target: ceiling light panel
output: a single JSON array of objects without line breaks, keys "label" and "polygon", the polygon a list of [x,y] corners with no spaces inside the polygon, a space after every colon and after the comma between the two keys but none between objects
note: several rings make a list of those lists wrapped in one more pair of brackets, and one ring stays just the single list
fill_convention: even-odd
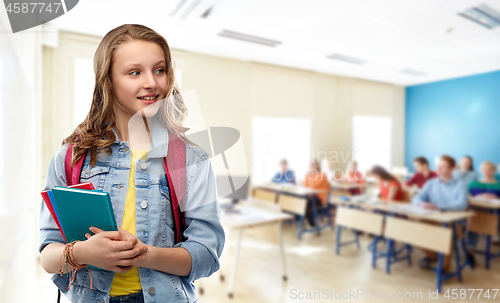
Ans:
[{"label": "ceiling light panel", "polygon": [[223,37],[228,38],[235,39],[247,42],[259,44],[274,47],[280,44],[281,44],[281,42],[276,40],[269,39],[256,36],[237,32],[228,30],[223,30],[222,32],[217,35]]},{"label": "ceiling light panel", "polygon": [[327,56],[327,58],[341,61],[349,63],[354,64],[360,65],[368,63],[368,61],[362,59],[341,54],[337,53],[334,53],[334,54]]}]

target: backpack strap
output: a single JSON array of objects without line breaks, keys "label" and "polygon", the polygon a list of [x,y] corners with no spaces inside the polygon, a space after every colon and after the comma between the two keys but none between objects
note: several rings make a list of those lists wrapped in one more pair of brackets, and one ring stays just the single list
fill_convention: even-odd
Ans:
[{"label": "backpack strap", "polygon": [[183,238],[182,234],[185,228],[185,220],[183,214],[185,207],[186,170],[186,158],[185,143],[176,133],[169,132],[168,152],[166,157],[164,157],[164,163],[167,181],[170,194],[174,224],[175,244],[181,242]]},{"label": "backpack strap", "polygon": [[[74,185],[80,183],[80,175],[82,168],[85,156],[81,157],[74,166],[71,166],[72,156],[73,144],[69,144],[65,157],[65,173],[68,187],[70,185]],[[61,297],[61,292],[59,288],[58,289],[57,303],[60,303]]]},{"label": "backpack strap", "polygon": [[74,166],[71,166],[72,156],[73,144],[69,144],[66,154],[65,161],[65,171],[67,183],[68,187],[70,185],[74,185],[80,183],[80,176],[85,156],[82,156],[77,162]]}]

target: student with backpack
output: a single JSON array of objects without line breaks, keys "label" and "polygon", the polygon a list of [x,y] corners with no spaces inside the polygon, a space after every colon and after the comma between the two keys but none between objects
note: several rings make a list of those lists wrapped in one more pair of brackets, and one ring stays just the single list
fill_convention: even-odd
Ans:
[{"label": "student with backpack", "polygon": [[[85,119],[63,143],[62,147],[53,156],[49,164],[45,189],[91,181],[96,190],[109,192],[119,231],[103,231],[90,225],[87,240],[66,243],[48,209],[42,201],[40,219],[40,262],[58,288],[73,302],[194,302],[198,300],[193,282],[197,279],[209,276],[219,269],[219,260],[225,241],[221,220],[214,175],[208,153],[186,138],[185,132],[189,129],[182,126],[187,110],[175,82],[170,49],[165,39],[150,28],[140,25],[126,24],[111,30],[102,40],[95,54],[94,63],[96,82],[90,111]],[[103,269],[85,266],[92,265]]]}]

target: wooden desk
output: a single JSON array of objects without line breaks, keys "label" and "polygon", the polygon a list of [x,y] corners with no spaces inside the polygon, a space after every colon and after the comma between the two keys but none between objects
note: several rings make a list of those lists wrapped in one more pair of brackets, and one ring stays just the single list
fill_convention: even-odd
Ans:
[{"label": "wooden desk", "polygon": [[469,197],[469,202],[471,206],[476,207],[488,209],[500,209],[500,199],[480,199],[471,197],[470,199]]},{"label": "wooden desk", "polygon": [[[268,183],[263,183],[254,187],[254,195],[256,189],[261,189],[273,191],[276,193],[276,204],[280,198],[280,195],[286,195],[298,197],[306,199],[311,195],[329,191],[330,190],[324,189],[313,189],[309,187],[299,186],[294,185],[290,184],[280,184],[272,183],[266,182]],[[320,226],[318,218],[318,210],[315,203],[312,203],[314,216],[316,223],[316,227],[309,228],[302,231],[302,222],[304,215],[301,215],[301,218],[299,222],[299,226],[298,237],[300,241],[302,232],[316,232],[317,234],[321,234],[321,230],[329,226],[333,229],[333,224],[329,215],[330,211],[328,203],[326,210],[320,210],[326,212],[328,216],[328,222],[325,226]]]},{"label": "wooden desk", "polygon": [[317,189],[313,189],[308,187],[292,185],[286,184],[287,185],[272,183],[265,183],[255,186],[255,188],[257,188],[269,190],[274,191],[278,194],[288,194],[300,196],[303,196],[311,194],[316,194],[321,192],[325,192],[327,190]]},{"label": "wooden desk", "polygon": [[495,258],[500,257],[500,252],[494,253],[491,252],[491,247],[492,237],[500,235],[500,199],[488,199],[469,197],[469,203],[473,208],[484,211],[478,211],[478,215],[470,220],[468,223],[468,229],[477,233],[486,235],[486,245],[484,251],[476,249],[473,251],[485,255],[485,266],[488,270],[490,266],[490,260]]},{"label": "wooden desk", "polygon": [[349,183],[331,182],[331,189],[334,190],[339,190],[348,191],[349,189],[362,188],[363,188],[367,185],[363,184]]},{"label": "wooden desk", "polygon": [[[457,222],[471,217],[476,214],[471,211],[441,211],[437,210],[419,214],[411,204],[398,202],[389,201],[384,204],[381,200],[370,203],[366,203],[368,199],[361,199],[357,200],[345,201],[338,197],[330,200],[330,203],[340,206],[344,205],[353,208],[363,209],[366,211],[373,210],[386,215],[386,221],[390,219],[395,222],[404,220],[395,218],[391,215],[404,215],[407,220],[415,221],[432,222],[442,225],[444,228],[451,227],[452,238],[452,242],[455,252],[455,261],[457,265],[456,271],[443,276],[441,269],[444,257],[442,250],[439,254],[439,266],[437,272],[437,289],[441,291],[441,285],[443,281],[456,275],[461,282],[461,273],[463,268],[471,263],[468,259],[464,263],[460,263],[458,239],[457,236]],[[373,246],[373,261],[379,255],[387,257],[386,270],[389,274],[392,260],[402,260],[409,259],[409,252],[407,258],[398,259],[398,253],[394,249],[394,241],[397,240],[405,242],[403,238],[393,238],[389,239],[387,253],[380,254],[377,250],[377,238],[375,235]],[[463,253],[466,253],[464,239],[462,239],[462,245]],[[412,238],[412,241],[406,241],[406,244],[415,244]],[[429,224],[428,225],[431,233],[433,232]],[[403,226],[412,226],[410,223]],[[421,240],[423,235],[419,234]]]},{"label": "wooden desk", "polygon": [[[466,219],[475,215],[475,213],[471,211],[438,211],[440,210],[430,211],[425,214],[411,213],[411,204],[391,201],[384,203],[380,200],[371,202],[366,202],[366,200],[352,201],[344,201],[338,197],[334,197],[329,202],[335,205],[345,205],[353,207],[357,207],[368,210],[377,210],[386,213],[404,215],[408,217],[409,219],[426,220],[432,221],[438,223],[450,223]],[[409,210],[395,208],[394,206],[399,206],[404,205],[408,206]]]},{"label": "wooden desk", "polygon": [[277,204],[273,204],[266,201],[249,197],[247,200],[242,200],[232,208],[235,212],[222,211],[222,223],[224,227],[237,232],[237,242],[234,254],[229,285],[228,296],[232,298],[236,274],[240,247],[243,231],[245,229],[257,226],[262,226],[271,224],[275,224],[278,238],[283,276],[283,280],[287,280],[287,272],[281,230],[281,221],[293,218],[293,216],[289,214],[281,212],[280,206]]}]

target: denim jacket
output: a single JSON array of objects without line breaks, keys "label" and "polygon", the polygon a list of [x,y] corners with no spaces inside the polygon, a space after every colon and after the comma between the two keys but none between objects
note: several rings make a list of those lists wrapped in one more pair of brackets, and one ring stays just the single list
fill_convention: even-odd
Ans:
[{"label": "denim jacket", "polygon": [[[189,276],[179,276],[147,268],[138,267],[145,303],[160,302],[198,302],[193,280],[209,276],[220,268],[219,260],[225,241],[224,232],[221,223],[221,218],[214,175],[208,154],[201,147],[186,144],[186,208],[184,213],[186,228],[183,234],[185,240],[174,245],[174,228],[168,187],[163,162],[168,146],[168,132],[153,118],[152,129],[152,147],[145,160],[138,160],[135,173],[136,199],[136,237],[146,244],[158,247],[183,247],[190,253],[192,260],[192,268]],[[131,164],[131,152],[128,142],[119,141],[118,137],[111,146],[112,153],[98,153],[96,167],[90,166],[90,153],[86,154],[79,182],[92,182],[95,188],[109,192],[117,224],[121,227]],[[90,289],[90,278],[87,268],[79,269],[75,275],[75,279],[68,292],[71,274],[54,274],[51,279],[70,301],[78,303],[109,302],[109,293],[115,272],[90,268],[91,272],[93,289]],[[45,203],[41,202],[39,252],[52,241],[66,244]],[[48,170],[45,189],[51,189],[57,186],[67,186],[64,165],[68,144],[64,144],[55,154],[51,160]]]}]

